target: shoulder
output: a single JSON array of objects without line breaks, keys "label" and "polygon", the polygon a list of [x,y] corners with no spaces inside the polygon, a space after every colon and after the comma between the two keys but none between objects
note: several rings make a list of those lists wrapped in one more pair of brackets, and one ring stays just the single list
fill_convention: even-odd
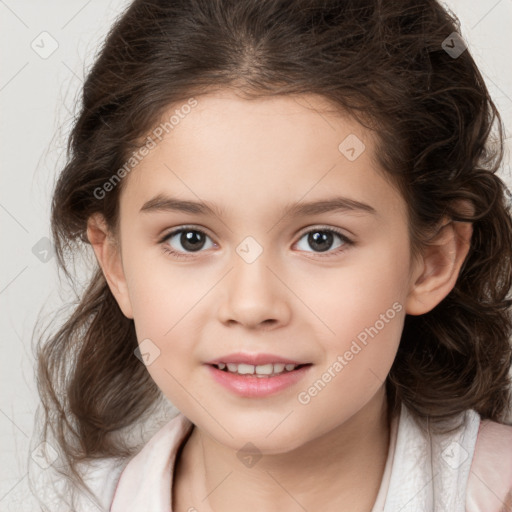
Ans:
[{"label": "shoulder", "polygon": [[488,420],[481,420],[468,481],[468,489],[466,503],[466,512],[512,512],[512,425],[506,425]]}]

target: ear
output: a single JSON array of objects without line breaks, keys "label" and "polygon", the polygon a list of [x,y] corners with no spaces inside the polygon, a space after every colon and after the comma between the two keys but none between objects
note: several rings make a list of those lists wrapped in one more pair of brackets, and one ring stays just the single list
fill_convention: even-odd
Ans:
[{"label": "ear", "polygon": [[93,248],[98,262],[102,270],[109,287],[124,315],[128,318],[133,318],[133,314],[122,263],[120,246],[111,233],[102,214],[97,213],[90,216],[87,225],[87,237]]},{"label": "ear", "polygon": [[469,250],[473,228],[472,223],[449,220],[443,224],[429,244],[423,251],[416,265],[416,270],[412,278],[413,284],[406,301],[406,313],[412,315],[419,315],[429,312],[445,298],[455,286],[460,270]]}]

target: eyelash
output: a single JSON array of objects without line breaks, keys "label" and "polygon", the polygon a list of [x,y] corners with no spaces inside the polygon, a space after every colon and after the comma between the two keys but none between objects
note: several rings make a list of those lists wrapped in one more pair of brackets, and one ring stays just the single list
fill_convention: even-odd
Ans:
[{"label": "eyelash", "polygon": [[[355,245],[355,242],[350,239],[338,230],[334,228],[318,227],[304,232],[300,235],[299,240],[308,234],[314,232],[333,233],[339,236],[344,245],[334,251],[329,251],[325,254],[321,253],[313,253],[323,258],[335,256],[347,250],[347,248]],[[182,232],[193,231],[210,238],[203,230],[190,226],[184,226],[167,234],[159,240],[159,244],[162,244],[176,235],[182,233]],[[169,248],[168,246],[162,245],[162,249],[165,254],[169,254],[178,259],[188,259],[193,256],[194,253],[183,253]]]}]

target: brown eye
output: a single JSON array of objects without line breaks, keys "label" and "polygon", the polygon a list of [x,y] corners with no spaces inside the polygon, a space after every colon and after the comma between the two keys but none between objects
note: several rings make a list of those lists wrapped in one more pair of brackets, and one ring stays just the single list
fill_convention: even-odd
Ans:
[{"label": "brown eye", "polygon": [[[183,255],[185,258],[187,253],[191,253],[198,252],[205,248],[205,246],[210,238],[203,231],[193,228],[181,228],[174,231],[165,236],[161,241],[161,243],[167,242],[167,244],[170,248],[166,248],[165,251],[177,255]],[[212,242],[210,247],[214,245]]]},{"label": "brown eye", "polygon": [[205,242],[205,235],[197,231],[193,230],[185,230],[180,233],[179,241],[183,248],[187,251],[198,251],[204,246]]},{"label": "brown eye", "polygon": [[[306,247],[300,249],[307,252],[322,253],[329,252],[329,254],[335,254],[346,249],[347,246],[353,245],[352,241],[338,231],[331,228],[327,229],[317,228],[303,234],[300,240],[306,239],[306,243],[302,244],[314,250],[309,252]],[[331,249],[338,249],[342,248],[336,252]],[[335,246],[336,240],[340,241]]]}]

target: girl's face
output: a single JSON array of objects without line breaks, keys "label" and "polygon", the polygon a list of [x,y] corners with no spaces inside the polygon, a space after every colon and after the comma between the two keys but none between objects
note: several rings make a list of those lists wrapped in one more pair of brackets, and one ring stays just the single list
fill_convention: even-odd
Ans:
[{"label": "girl's face", "polygon": [[[227,92],[202,96],[169,110],[166,121],[175,114],[161,140],[149,133],[146,155],[127,177],[120,200],[121,282],[116,296],[124,313],[134,319],[139,344],[151,376],[169,400],[204,432],[223,444],[238,449],[250,441],[263,453],[287,452],[353,419],[378,398],[382,403],[384,384],[398,347],[412,283],[416,277],[409,245],[406,205],[399,192],[378,173],[374,159],[374,144],[367,131],[351,119],[321,110],[326,104],[318,96],[278,97],[247,101]],[[266,355],[253,362],[270,363],[285,359],[308,366],[277,377],[236,376],[215,368],[208,362],[243,359],[240,353],[248,357]],[[259,371],[281,371],[266,364]]]}]

